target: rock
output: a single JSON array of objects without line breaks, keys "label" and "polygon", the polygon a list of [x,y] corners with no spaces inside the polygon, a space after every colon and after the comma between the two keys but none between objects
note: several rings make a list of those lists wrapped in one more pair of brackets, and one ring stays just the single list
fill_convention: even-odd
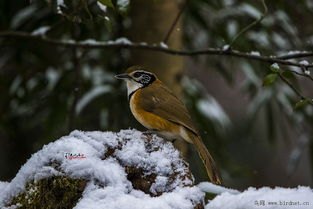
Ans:
[{"label": "rock", "polygon": [[194,186],[194,180],[187,163],[185,163],[171,143],[153,135],[145,134],[135,130],[123,130],[118,133],[106,132],[90,132],[74,131],[69,135],[47,145],[41,150],[33,155],[21,169],[13,180],[5,186],[0,199],[0,207],[35,208],[62,208],[91,209],[104,208],[108,209],[119,208],[149,208],[178,208],[182,209],[203,208],[204,194],[198,187]]}]

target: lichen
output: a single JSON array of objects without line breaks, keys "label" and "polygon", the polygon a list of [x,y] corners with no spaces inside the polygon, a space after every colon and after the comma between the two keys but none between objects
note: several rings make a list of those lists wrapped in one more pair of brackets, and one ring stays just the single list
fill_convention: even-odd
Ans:
[{"label": "lichen", "polygon": [[53,176],[53,177],[42,179],[36,182],[31,182],[26,185],[25,191],[21,193],[17,196],[13,198],[10,205],[18,205],[18,209],[33,209],[37,208],[54,209],[69,209],[73,208],[81,197],[83,192],[86,185],[86,180],[80,179],[72,179],[68,177],[64,176]]}]

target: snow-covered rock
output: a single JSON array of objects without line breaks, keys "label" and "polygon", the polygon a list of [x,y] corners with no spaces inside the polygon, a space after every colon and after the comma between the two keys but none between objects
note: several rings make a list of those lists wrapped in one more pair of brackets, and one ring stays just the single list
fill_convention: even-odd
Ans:
[{"label": "snow-covered rock", "polygon": [[[123,130],[117,133],[96,131],[90,132],[75,131],[45,146],[31,157],[21,168],[14,179],[10,182],[0,182],[0,209],[26,208],[63,208],[86,209],[180,209],[228,209],[255,209],[259,208],[270,209],[310,209],[313,205],[313,192],[311,188],[300,186],[296,188],[271,188],[265,187],[258,189],[252,187],[242,192],[205,182],[196,185],[187,164],[181,159],[179,153],[172,144],[156,136],[133,130]],[[204,204],[204,197],[205,193],[217,194],[214,199]]]},{"label": "snow-covered rock", "polygon": [[66,199],[71,199],[74,209],[95,209],[99,208],[114,209],[118,208],[147,209],[168,209],[172,208],[189,209],[203,207],[204,193],[194,184],[194,180],[188,166],[180,157],[179,153],[172,144],[156,136],[147,134],[134,130],[123,130],[118,133],[106,132],[91,132],[73,131],[69,136],[65,136],[45,146],[31,157],[19,171],[14,179],[9,183],[1,182],[0,187],[0,208],[11,207],[15,205],[22,205],[26,208],[35,208],[38,201],[43,200],[48,204],[49,198],[53,197],[57,205]]}]

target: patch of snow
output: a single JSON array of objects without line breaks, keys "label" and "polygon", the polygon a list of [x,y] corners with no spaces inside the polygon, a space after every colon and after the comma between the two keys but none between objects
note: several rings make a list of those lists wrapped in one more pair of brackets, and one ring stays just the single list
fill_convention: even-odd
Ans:
[{"label": "patch of snow", "polygon": [[64,0],[57,0],[57,10],[58,14],[63,14],[63,11],[62,13],[61,7],[66,7],[66,4],[65,6]]},{"label": "patch of snow", "polygon": [[167,50],[168,46],[166,43],[162,42],[160,42],[160,46],[163,48],[166,48]]},{"label": "patch of snow", "polygon": [[95,45],[99,44],[99,42],[93,39],[87,39],[82,41],[81,41],[78,43],[91,45]]},{"label": "patch of snow", "polygon": [[271,68],[278,70],[280,69],[279,65],[277,63],[273,63],[271,66]]},{"label": "patch of snow", "polygon": [[[192,209],[195,205],[203,200],[204,194],[198,187],[193,186],[191,180],[186,177],[187,167],[172,144],[156,136],[149,140],[149,144],[143,139],[147,137],[140,132],[135,130],[123,130],[118,133],[93,131],[93,132],[74,131],[56,141],[44,146],[41,150],[31,156],[31,157],[21,168],[13,180],[9,183],[0,182],[0,208],[3,208],[5,204],[9,202],[11,198],[24,190],[27,182],[36,181],[54,175],[66,175],[72,178],[80,178],[89,180],[81,198],[74,208],[77,209],[100,209],[104,208],[109,209],[125,208],[140,209]],[[127,178],[125,167],[130,165],[142,166],[142,168],[147,175],[154,171],[156,175],[156,180],[152,188],[155,193],[162,191],[161,196],[153,197],[139,190],[134,189],[131,182]],[[80,153],[86,157],[82,159],[69,159],[64,157],[64,153]],[[103,160],[103,156],[109,148],[117,147],[122,146],[109,157]],[[177,172],[181,172],[178,177],[170,180],[165,177]],[[56,162],[59,164],[58,168],[51,167],[51,162]],[[173,190],[170,191],[163,191],[169,188]],[[172,165],[172,169],[168,168]]]},{"label": "patch of snow", "polygon": [[201,190],[202,191],[208,193],[216,194],[220,194],[224,192],[227,192],[232,194],[236,194],[241,193],[237,190],[226,188],[222,186],[213,184],[209,182],[202,182],[197,185]]},{"label": "patch of snow", "polygon": [[34,30],[31,34],[31,35],[40,36],[45,35],[46,32],[50,30],[50,26],[43,26],[39,28]]},{"label": "patch of snow", "polygon": [[311,74],[310,71],[311,70],[306,70],[305,69],[304,74],[309,75]]},{"label": "patch of snow", "polygon": [[264,187],[259,189],[253,188],[249,188],[243,192],[238,194],[233,194],[226,192],[221,194],[217,196],[205,206],[205,209],[261,209],[284,209],[288,208],[293,209],[307,209],[312,208],[313,204],[313,193],[312,189],[308,187],[299,186],[296,188],[285,188],[277,187],[273,189],[268,187]]},{"label": "patch of snow", "polygon": [[108,44],[113,44],[111,45],[118,44],[124,44],[129,45],[133,43],[128,39],[124,37],[121,37],[119,38],[114,41],[107,41]]},{"label": "patch of snow", "polygon": [[303,60],[299,62],[300,65],[307,66],[309,65],[309,62],[307,60]]},{"label": "patch of snow", "polygon": [[105,13],[107,12],[107,6],[103,5],[100,1],[97,1],[97,4],[100,9]]},{"label": "patch of snow", "polygon": [[230,45],[225,45],[222,47],[223,51],[228,51],[230,49]]},{"label": "patch of snow", "polygon": [[0,181],[0,197],[2,196],[3,190],[4,192],[6,188],[9,184],[9,182],[6,182]]},{"label": "patch of snow", "polygon": [[251,51],[250,54],[256,56],[261,56],[260,52],[258,51]]}]

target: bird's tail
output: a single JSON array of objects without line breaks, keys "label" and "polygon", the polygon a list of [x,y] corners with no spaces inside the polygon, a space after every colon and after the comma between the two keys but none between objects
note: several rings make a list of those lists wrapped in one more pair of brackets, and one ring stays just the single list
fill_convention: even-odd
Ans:
[{"label": "bird's tail", "polygon": [[209,178],[212,183],[217,184],[221,184],[222,182],[221,178],[218,171],[217,167],[213,159],[203,142],[200,136],[196,136],[192,137],[193,144],[194,144],[198,152],[198,153],[204,164]]}]

